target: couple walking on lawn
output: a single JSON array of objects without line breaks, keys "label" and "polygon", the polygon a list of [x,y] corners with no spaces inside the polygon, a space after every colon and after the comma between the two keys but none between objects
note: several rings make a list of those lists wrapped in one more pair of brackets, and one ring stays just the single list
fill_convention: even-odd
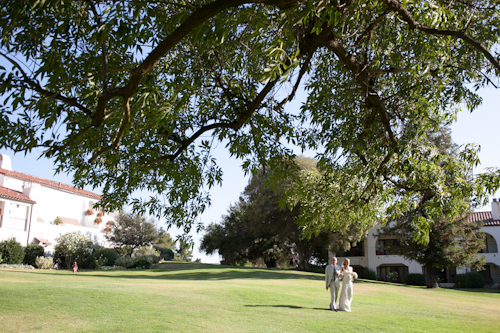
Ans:
[{"label": "couple walking on lawn", "polygon": [[[353,295],[353,285],[352,281],[358,277],[357,273],[355,273],[350,265],[350,260],[346,258],[343,262],[342,266],[337,265],[337,258],[333,257],[331,260],[331,264],[326,267],[325,276],[326,290],[330,289],[331,299],[330,310],[338,311],[338,310],[350,312],[351,310],[351,303]],[[337,301],[341,278],[342,280],[342,287],[338,303]]]}]

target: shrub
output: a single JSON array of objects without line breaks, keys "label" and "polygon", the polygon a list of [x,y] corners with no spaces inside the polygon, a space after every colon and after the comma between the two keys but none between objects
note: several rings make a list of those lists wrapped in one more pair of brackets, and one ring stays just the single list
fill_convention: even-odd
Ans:
[{"label": "shrub", "polygon": [[80,268],[87,268],[91,265],[94,246],[91,240],[85,236],[77,232],[71,232],[59,236],[56,240],[54,259],[59,266],[69,269],[75,260]]},{"label": "shrub", "polygon": [[135,258],[127,256],[122,256],[115,260],[115,265],[120,266],[127,268],[131,268],[135,264],[136,260]]},{"label": "shrub", "polygon": [[391,272],[389,272],[386,277],[388,282],[397,283],[399,280],[399,276],[397,272],[395,271]]},{"label": "shrub", "polygon": [[1,265],[0,263],[0,267],[5,268],[23,269],[34,269],[36,268],[30,265],[18,264],[8,264],[2,263]]},{"label": "shrub", "polygon": [[325,266],[310,264],[309,267],[310,268],[306,271],[317,273],[324,273],[325,271]]},{"label": "shrub", "polygon": [[120,266],[103,266],[98,269],[100,270],[121,270],[126,269],[126,267]]},{"label": "shrub", "polygon": [[174,253],[172,249],[166,248],[162,246],[159,246],[155,245],[154,248],[159,252],[159,256],[165,260],[172,260],[174,257]]},{"label": "shrub", "polygon": [[23,246],[14,239],[10,239],[2,242],[0,242],[0,253],[5,264],[22,264],[25,255],[25,251]]},{"label": "shrub", "polygon": [[483,277],[483,276],[478,273],[474,272],[469,272],[471,273],[461,274],[457,274],[454,279],[455,285],[455,287],[460,288],[482,288],[484,285],[485,281]]},{"label": "shrub", "polygon": [[101,248],[96,248],[93,253],[93,259],[95,260],[99,258],[100,257],[102,257],[106,259],[106,261],[105,265],[109,266],[113,266],[115,265],[115,261],[119,258],[119,254],[116,250],[109,248],[103,248],[99,247]]},{"label": "shrub", "polygon": [[115,247],[114,250],[117,251],[120,256],[126,256],[126,255],[130,256],[132,254],[133,250],[133,248],[129,246],[126,246],[122,247]]},{"label": "shrub", "polygon": [[35,264],[38,269],[52,269],[53,267],[53,258],[51,257],[38,256],[37,258],[36,256]]},{"label": "shrub", "polygon": [[137,262],[139,259],[145,258],[146,259],[153,264],[157,264],[159,262],[160,258],[159,256],[153,255],[143,255],[139,256],[135,256],[134,258],[136,259]]},{"label": "shrub", "polygon": [[422,274],[408,274],[406,278],[406,284],[409,285],[422,286],[426,286],[426,280],[424,275]]},{"label": "shrub", "polygon": [[485,283],[484,277],[480,274],[476,272],[471,272],[466,274],[468,277],[469,282],[470,286],[469,288],[483,288]]},{"label": "shrub", "polygon": [[153,264],[146,256],[142,256],[134,263],[133,268],[146,269],[150,269]]},{"label": "shrub", "polygon": [[468,288],[469,286],[468,280],[466,275],[464,274],[456,274],[454,278],[455,287],[458,288]]},{"label": "shrub", "polygon": [[377,279],[375,271],[368,268],[364,268],[360,275],[360,278],[365,279],[371,280],[375,280]]},{"label": "shrub", "polygon": [[152,255],[160,257],[160,251],[156,250],[153,246],[142,246],[135,250],[133,254],[134,256],[147,255]]},{"label": "shrub", "polygon": [[36,258],[40,256],[44,257],[44,250],[43,246],[36,244],[29,244],[25,249],[25,254],[24,258],[23,263],[26,264],[34,266],[36,265]]}]

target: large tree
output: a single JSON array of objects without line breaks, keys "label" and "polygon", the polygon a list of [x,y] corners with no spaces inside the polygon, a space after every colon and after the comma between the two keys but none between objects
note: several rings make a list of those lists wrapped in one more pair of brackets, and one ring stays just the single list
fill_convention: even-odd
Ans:
[{"label": "large tree", "polygon": [[[322,148],[322,162],[335,169],[347,161],[356,167],[345,168],[344,173],[362,180],[351,196],[353,204],[363,205],[384,188],[383,179],[397,181],[406,170],[405,161],[423,134],[446,118],[453,118],[456,106],[473,110],[481,101],[473,88],[489,85],[497,87],[500,71],[499,56],[495,51],[500,35],[500,4],[497,0],[476,1],[339,0],[333,1],[269,0],[133,1],[23,1],[5,0],[0,7],[0,93],[4,99],[0,111],[0,141],[2,146],[18,151],[41,149],[43,156],[54,159],[59,172],[73,172],[76,186],[103,186],[102,205],[110,210],[126,204],[136,190],[150,190],[151,199],[131,201],[134,209],[169,216],[167,220],[189,229],[195,218],[211,201],[205,189],[221,182],[222,171],[210,153],[213,146],[223,142],[234,156],[243,160],[245,170],[255,169],[259,164],[283,163],[292,152],[287,143],[310,149]],[[294,98],[299,86],[305,86],[308,96],[300,111],[286,106]]]},{"label": "large tree", "polygon": [[[285,200],[285,189],[295,186],[291,180],[281,179],[274,170],[261,170],[252,177],[241,195],[238,203],[230,207],[227,215],[223,216],[222,224],[210,224],[202,240],[201,248],[209,254],[217,250],[226,263],[239,264],[262,257],[267,267],[276,267],[279,262],[288,262],[292,253],[299,257],[299,268],[306,270],[310,270],[309,264],[313,256],[317,263],[326,264],[328,260],[327,250],[331,240],[331,232],[324,230],[314,235],[305,235],[302,229],[297,223],[301,205],[289,209],[281,203]],[[295,159],[294,163],[303,170],[318,172],[315,160],[300,156]]]},{"label": "large tree", "polygon": [[[425,267],[426,284],[428,288],[438,288],[434,271],[454,267],[467,267],[480,268],[485,259],[477,254],[484,245],[484,236],[481,232],[481,225],[470,221],[466,215],[483,202],[477,200],[484,188],[475,180],[471,177],[472,169],[476,160],[474,156],[475,150],[471,150],[466,146],[462,152],[452,141],[450,129],[442,126],[437,132],[428,133],[426,151],[428,160],[435,160],[419,169],[413,169],[413,178],[402,178],[398,180],[402,185],[400,197],[413,199],[405,201],[403,205],[393,205],[392,216],[398,217],[381,229],[381,234],[394,236],[399,240],[389,247],[392,252],[416,261]],[[432,182],[436,182],[436,186],[428,186],[429,182],[425,177],[432,177]],[[437,169],[431,170],[428,164]],[[438,173],[442,177],[435,177]]]},{"label": "large tree", "polygon": [[158,238],[158,233],[153,219],[149,221],[143,216],[136,214],[127,213],[123,211],[120,211],[116,219],[115,224],[111,227],[111,231],[104,237],[108,240],[119,247],[123,247],[127,246],[134,249],[144,246],[152,245]]}]

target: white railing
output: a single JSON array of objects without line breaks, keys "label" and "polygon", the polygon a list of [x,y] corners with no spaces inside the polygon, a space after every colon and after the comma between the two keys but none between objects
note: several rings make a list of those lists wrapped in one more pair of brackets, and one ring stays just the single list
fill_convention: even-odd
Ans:
[{"label": "white railing", "polygon": [[9,217],[6,223],[5,224],[5,228],[11,229],[20,230],[24,231],[25,229],[26,223],[26,219],[23,218]]}]

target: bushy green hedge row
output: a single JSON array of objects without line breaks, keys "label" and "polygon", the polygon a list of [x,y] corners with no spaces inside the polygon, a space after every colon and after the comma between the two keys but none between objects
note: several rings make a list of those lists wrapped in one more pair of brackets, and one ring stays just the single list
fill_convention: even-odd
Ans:
[{"label": "bushy green hedge row", "polygon": [[478,273],[474,272],[470,272],[470,273],[456,275],[454,279],[456,289],[457,288],[483,288],[485,283],[483,276]]},{"label": "bushy green hedge row", "polygon": [[415,274],[411,273],[413,274],[408,274],[405,281],[407,285],[424,286],[426,286],[426,279],[424,275],[422,274]]},{"label": "bushy green hedge row", "polygon": [[128,268],[136,268],[149,269],[154,264],[158,263],[161,257],[153,255],[141,255],[139,256],[132,256],[134,257],[124,256],[120,257],[114,262],[118,266],[122,266]]},{"label": "bushy green hedge row", "polygon": [[363,269],[359,277],[362,279],[375,280],[377,279],[376,272],[373,270],[366,268],[364,269]]},{"label": "bushy green hedge row", "polygon": [[0,253],[2,260],[3,264],[22,264],[25,256],[25,248],[19,243],[15,239],[11,239],[0,242]]},{"label": "bushy green hedge row", "polygon": [[25,254],[24,258],[23,263],[29,265],[36,266],[36,258],[39,257],[43,257],[44,255],[44,250],[43,246],[35,244],[29,244],[25,249]]},{"label": "bushy green hedge row", "polygon": [[58,264],[58,268],[70,268],[74,260],[80,269],[98,269],[104,266],[112,267],[115,266],[122,266],[128,268],[138,268],[149,269],[153,264],[157,264],[161,258],[168,258],[172,257],[170,254],[171,250],[162,252],[154,249],[139,249],[134,252],[129,249],[118,249],[105,248],[93,245],[91,241],[83,235],[76,233],[70,233],[59,236],[55,249],[54,258],[44,258],[44,249],[41,245],[29,244],[26,248],[14,239],[12,239],[0,242],[0,263],[11,265],[26,265],[44,269],[53,268],[54,264]]}]

